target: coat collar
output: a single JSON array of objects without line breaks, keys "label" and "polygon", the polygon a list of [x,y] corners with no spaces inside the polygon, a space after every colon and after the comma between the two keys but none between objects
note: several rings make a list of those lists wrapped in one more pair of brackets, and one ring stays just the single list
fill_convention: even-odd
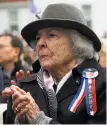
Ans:
[{"label": "coat collar", "polygon": [[39,71],[41,67],[39,60],[37,60],[32,64],[33,70],[34,73],[40,72]]},{"label": "coat collar", "polygon": [[77,91],[77,87],[75,83],[74,82],[72,75],[65,83],[59,91],[56,96],[57,96],[57,100],[60,101],[63,99],[67,98],[68,96],[76,92]]},{"label": "coat collar", "polygon": [[[66,98],[70,95],[76,93],[77,89],[78,90],[80,83],[80,82],[82,75],[82,71],[86,69],[87,68],[95,68],[98,72],[100,67],[100,66],[98,62],[94,59],[88,59],[84,61],[81,63],[81,64],[74,68],[72,72],[72,76],[68,79],[62,87],[57,94],[57,98],[59,102],[60,101]],[[79,84],[76,83],[76,80],[79,80]]]},{"label": "coat collar", "polygon": [[81,74],[83,73],[81,72],[87,68],[93,68],[97,70],[98,72],[100,68],[100,65],[99,64],[95,59],[91,58],[93,59],[88,59],[84,60],[81,64],[77,66],[74,70],[76,70]]}]

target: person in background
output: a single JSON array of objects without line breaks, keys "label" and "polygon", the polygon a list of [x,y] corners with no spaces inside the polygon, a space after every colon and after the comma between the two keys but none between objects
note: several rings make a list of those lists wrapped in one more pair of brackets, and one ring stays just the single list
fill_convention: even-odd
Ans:
[{"label": "person in background", "polygon": [[106,62],[106,56],[107,50],[106,52],[107,47],[106,49],[107,43],[107,38],[100,38],[100,39],[102,46],[102,47],[99,53],[100,57],[99,64],[100,62],[101,66],[106,68],[107,67]]},{"label": "person in background", "polygon": [[2,68],[0,65],[0,104],[3,103],[7,103],[7,99],[9,99],[7,97],[3,97],[2,94],[3,89],[11,85],[9,85],[10,83],[10,82],[7,76],[3,73]]},{"label": "person in background", "polygon": [[105,52],[102,48],[101,51],[99,53],[100,57],[100,61],[98,62],[102,65],[101,66],[106,68],[107,67],[106,60],[106,50]]},{"label": "person in background", "polygon": [[15,73],[21,69],[24,69],[21,64],[20,57],[23,52],[23,44],[22,42],[18,37],[8,33],[4,34],[6,33],[0,35],[0,65],[2,66],[4,74],[10,79],[15,79]]},{"label": "person in background", "polygon": [[[5,34],[1,34],[0,37],[0,66],[2,67],[3,79],[3,83],[2,88],[3,86],[2,90],[3,89],[10,86],[11,84],[10,85],[10,80],[12,79],[16,80],[15,74],[17,74],[15,73],[21,69],[26,70],[24,69],[26,68],[22,67],[20,59],[20,57],[23,52],[23,44],[22,42],[18,37],[8,33],[3,33]],[[3,103],[7,103],[8,98],[0,96],[0,102]],[[3,122],[4,122],[6,115],[6,110],[4,113],[4,118]]]},{"label": "person in background", "polygon": [[[5,88],[10,86],[10,82],[8,82],[12,79],[15,79],[15,75],[16,71],[20,71],[18,70],[23,69],[21,65],[20,64],[20,56],[23,52],[23,45],[21,40],[17,37],[12,35],[13,34],[3,33],[5,34],[1,34],[0,37],[0,64],[3,75],[2,90]],[[4,99],[6,98],[1,97],[2,103],[5,102],[5,103],[7,102],[7,98],[5,101]]]},{"label": "person in background", "polygon": [[25,69],[31,71],[31,73],[33,69],[32,68],[32,64],[35,62],[36,58],[36,52],[34,52],[32,48],[27,45],[25,45],[23,55],[22,54],[21,59],[23,67],[25,67]]},{"label": "person in background", "polygon": [[[102,68],[98,61],[99,59],[99,52],[101,48],[101,43],[99,39],[95,33],[91,29],[87,27],[86,21],[82,13],[78,9],[73,6],[68,4],[61,3],[59,4],[52,4],[47,6],[42,15],[40,19],[33,22],[29,24],[23,28],[21,33],[26,42],[36,51],[38,56],[38,61],[36,61],[34,67],[38,67],[38,71],[34,74],[32,74],[28,77],[25,77],[24,73],[19,71],[17,75],[17,78],[22,80],[19,87],[14,85],[7,88],[2,92],[3,96],[12,96],[12,105],[9,105],[8,110],[8,118],[7,125],[9,120],[14,123],[19,124],[106,124],[106,72],[105,68]],[[10,82],[15,84],[15,80]],[[14,111],[14,117],[12,117]]]}]

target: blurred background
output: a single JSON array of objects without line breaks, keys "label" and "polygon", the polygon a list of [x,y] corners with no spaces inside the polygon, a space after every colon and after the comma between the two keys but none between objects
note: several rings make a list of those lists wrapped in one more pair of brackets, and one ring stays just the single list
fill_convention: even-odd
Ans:
[{"label": "blurred background", "polygon": [[[20,32],[23,27],[30,22],[38,18],[35,15],[37,14],[39,17],[43,11],[48,4],[53,3],[61,3],[59,2],[67,3],[71,4],[79,8],[83,13],[87,21],[88,26],[96,33],[101,40],[102,44],[102,51],[100,52],[101,58],[102,59],[106,52],[107,34],[107,0],[0,0],[0,34],[3,33],[11,33],[18,36],[22,39],[20,35]],[[33,52],[28,46],[24,40],[22,40],[24,45],[25,51],[24,50],[25,55],[26,55]],[[102,65],[106,66],[106,62],[105,58],[102,60],[101,61]],[[29,58],[28,60],[25,61],[29,61]],[[35,55],[34,53],[33,55]],[[23,58],[22,56],[21,58]]]}]

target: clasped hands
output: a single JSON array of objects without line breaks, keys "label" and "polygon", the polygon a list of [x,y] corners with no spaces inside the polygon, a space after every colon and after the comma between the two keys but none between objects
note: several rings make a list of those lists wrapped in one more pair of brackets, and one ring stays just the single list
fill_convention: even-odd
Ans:
[{"label": "clasped hands", "polygon": [[[31,121],[35,119],[36,115],[40,112],[40,110],[38,106],[33,98],[29,92],[26,92],[17,86],[15,84],[17,83],[13,80],[11,80],[11,84],[12,84],[11,86],[4,89],[2,93],[2,96],[12,96],[12,104],[13,102],[12,108],[15,113],[17,118],[20,120],[24,120],[26,116],[27,120]],[[25,78],[25,74],[24,74],[23,70],[18,71],[20,72],[16,72],[16,76],[17,80],[21,80]],[[26,71],[26,73],[27,78],[30,74],[29,70],[27,73]]]}]

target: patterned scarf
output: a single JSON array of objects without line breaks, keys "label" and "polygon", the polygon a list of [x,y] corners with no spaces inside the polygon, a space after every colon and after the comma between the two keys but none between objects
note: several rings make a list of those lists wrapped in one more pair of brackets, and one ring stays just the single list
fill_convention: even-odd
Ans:
[{"label": "patterned scarf", "polygon": [[50,117],[56,120],[57,120],[57,101],[55,92],[53,88],[54,82],[52,77],[48,72],[44,71],[42,69],[38,72],[37,77],[37,79],[38,83],[42,89],[45,88],[47,93],[49,108]]}]

